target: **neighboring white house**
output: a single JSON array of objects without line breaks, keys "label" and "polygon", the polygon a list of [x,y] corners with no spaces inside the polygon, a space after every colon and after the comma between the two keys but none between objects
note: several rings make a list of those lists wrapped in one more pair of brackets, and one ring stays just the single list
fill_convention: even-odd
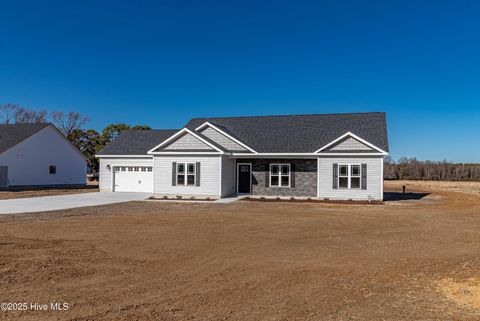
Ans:
[{"label": "neighboring white house", "polygon": [[85,158],[80,151],[57,130],[53,125],[45,123],[37,124],[0,124],[0,188],[27,186],[85,185],[86,181],[87,164]]},{"label": "neighboring white house", "polygon": [[383,159],[388,153],[388,143],[385,113],[355,113],[351,114],[326,114],[213,118],[197,118],[191,120],[180,130],[129,131],[121,135],[96,155],[100,160],[100,190],[107,191],[147,192],[160,196],[204,197],[217,198],[242,194],[261,196],[288,196],[340,200],[383,200]]}]

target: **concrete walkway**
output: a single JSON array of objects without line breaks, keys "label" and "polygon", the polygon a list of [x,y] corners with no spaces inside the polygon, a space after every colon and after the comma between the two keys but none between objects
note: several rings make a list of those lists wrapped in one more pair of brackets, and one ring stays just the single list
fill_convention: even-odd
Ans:
[{"label": "concrete walkway", "polygon": [[133,193],[117,192],[113,193],[109,192],[93,192],[89,193],[73,194],[68,195],[50,196],[30,198],[24,198],[4,200],[0,200],[0,214],[10,214],[47,211],[93,206],[118,203],[125,202],[143,200],[147,199],[152,194],[148,193]]}]

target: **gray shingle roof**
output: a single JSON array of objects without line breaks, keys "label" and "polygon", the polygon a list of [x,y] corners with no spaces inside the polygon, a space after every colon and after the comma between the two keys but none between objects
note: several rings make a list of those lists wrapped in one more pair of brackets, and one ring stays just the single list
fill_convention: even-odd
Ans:
[{"label": "gray shingle roof", "polygon": [[389,151],[386,122],[386,115],[382,112],[374,112],[370,113],[328,114],[293,115],[236,117],[216,118],[195,118],[189,121],[186,127],[193,130],[207,121],[213,124],[227,129],[229,133],[260,153],[311,153],[315,151],[346,133],[351,132],[385,151]]},{"label": "gray shingle roof", "polygon": [[148,151],[156,146],[177,132],[179,130],[129,130],[124,132],[98,152],[97,155],[146,155]]},{"label": "gray shingle roof", "polygon": [[31,124],[0,124],[0,154],[11,148],[24,140],[50,125],[49,123],[33,123]]},{"label": "gray shingle roof", "polygon": [[[186,127],[193,130],[207,121],[215,125],[222,130],[238,139],[260,153],[312,153],[348,132],[351,132],[385,151],[389,151],[385,113],[374,112],[372,113],[327,114],[293,115],[211,118],[194,118],[187,123]],[[145,155],[148,151],[179,131],[177,130],[131,130],[125,132],[99,152],[98,155]],[[199,133],[197,134],[221,149],[218,145]]]}]

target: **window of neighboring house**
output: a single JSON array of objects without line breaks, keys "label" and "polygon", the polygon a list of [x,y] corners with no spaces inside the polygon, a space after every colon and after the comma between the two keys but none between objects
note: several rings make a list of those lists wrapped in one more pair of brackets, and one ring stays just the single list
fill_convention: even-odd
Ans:
[{"label": "window of neighboring house", "polygon": [[290,170],[291,168],[290,164],[270,164],[270,187],[290,187],[290,175],[291,171]]},{"label": "window of neighboring house", "polygon": [[360,189],[361,185],[361,165],[339,165],[338,186],[343,189]]},{"label": "window of neighboring house", "polygon": [[51,175],[55,175],[56,173],[56,167],[55,165],[51,165],[50,167],[49,165],[49,174]]},{"label": "window of neighboring house", "polygon": [[196,177],[195,178],[196,173],[195,168],[195,163],[177,163],[177,185],[181,185],[194,186]]}]

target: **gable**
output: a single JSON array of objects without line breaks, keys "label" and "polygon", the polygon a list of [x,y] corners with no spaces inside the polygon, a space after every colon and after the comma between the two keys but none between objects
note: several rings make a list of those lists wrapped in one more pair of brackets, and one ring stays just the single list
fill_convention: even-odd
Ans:
[{"label": "gable", "polygon": [[332,152],[330,151],[339,152],[354,152],[358,151],[365,152],[374,152],[375,150],[363,143],[356,139],[352,137],[346,137],[330,147],[322,151],[325,152]]},{"label": "gable", "polygon": [[186,132],[177,137],[171,142],[153,151],[156,152],[162,151],[185,152],[192,151],[195,152],[215,152],[217,151],[207,144],[191,134]]},{"label": "gable", "polygon": [[248,152],[248,150],[244,147],[239,144],[223,134],[211,127],[207,126],[206,128],[200,131],[200,133],[225,149],[232,152]]},{"label": "gable", "polygon": [[17,144],[4,152],[0,156],[7,158],[15,157],[26,158],[31,158],[33,163],[35,160],[35,155],[43,154],[62,155],[61,159],[80,159],[83,161],[87,160],[83,154],[53,126],[47,126]]}]

